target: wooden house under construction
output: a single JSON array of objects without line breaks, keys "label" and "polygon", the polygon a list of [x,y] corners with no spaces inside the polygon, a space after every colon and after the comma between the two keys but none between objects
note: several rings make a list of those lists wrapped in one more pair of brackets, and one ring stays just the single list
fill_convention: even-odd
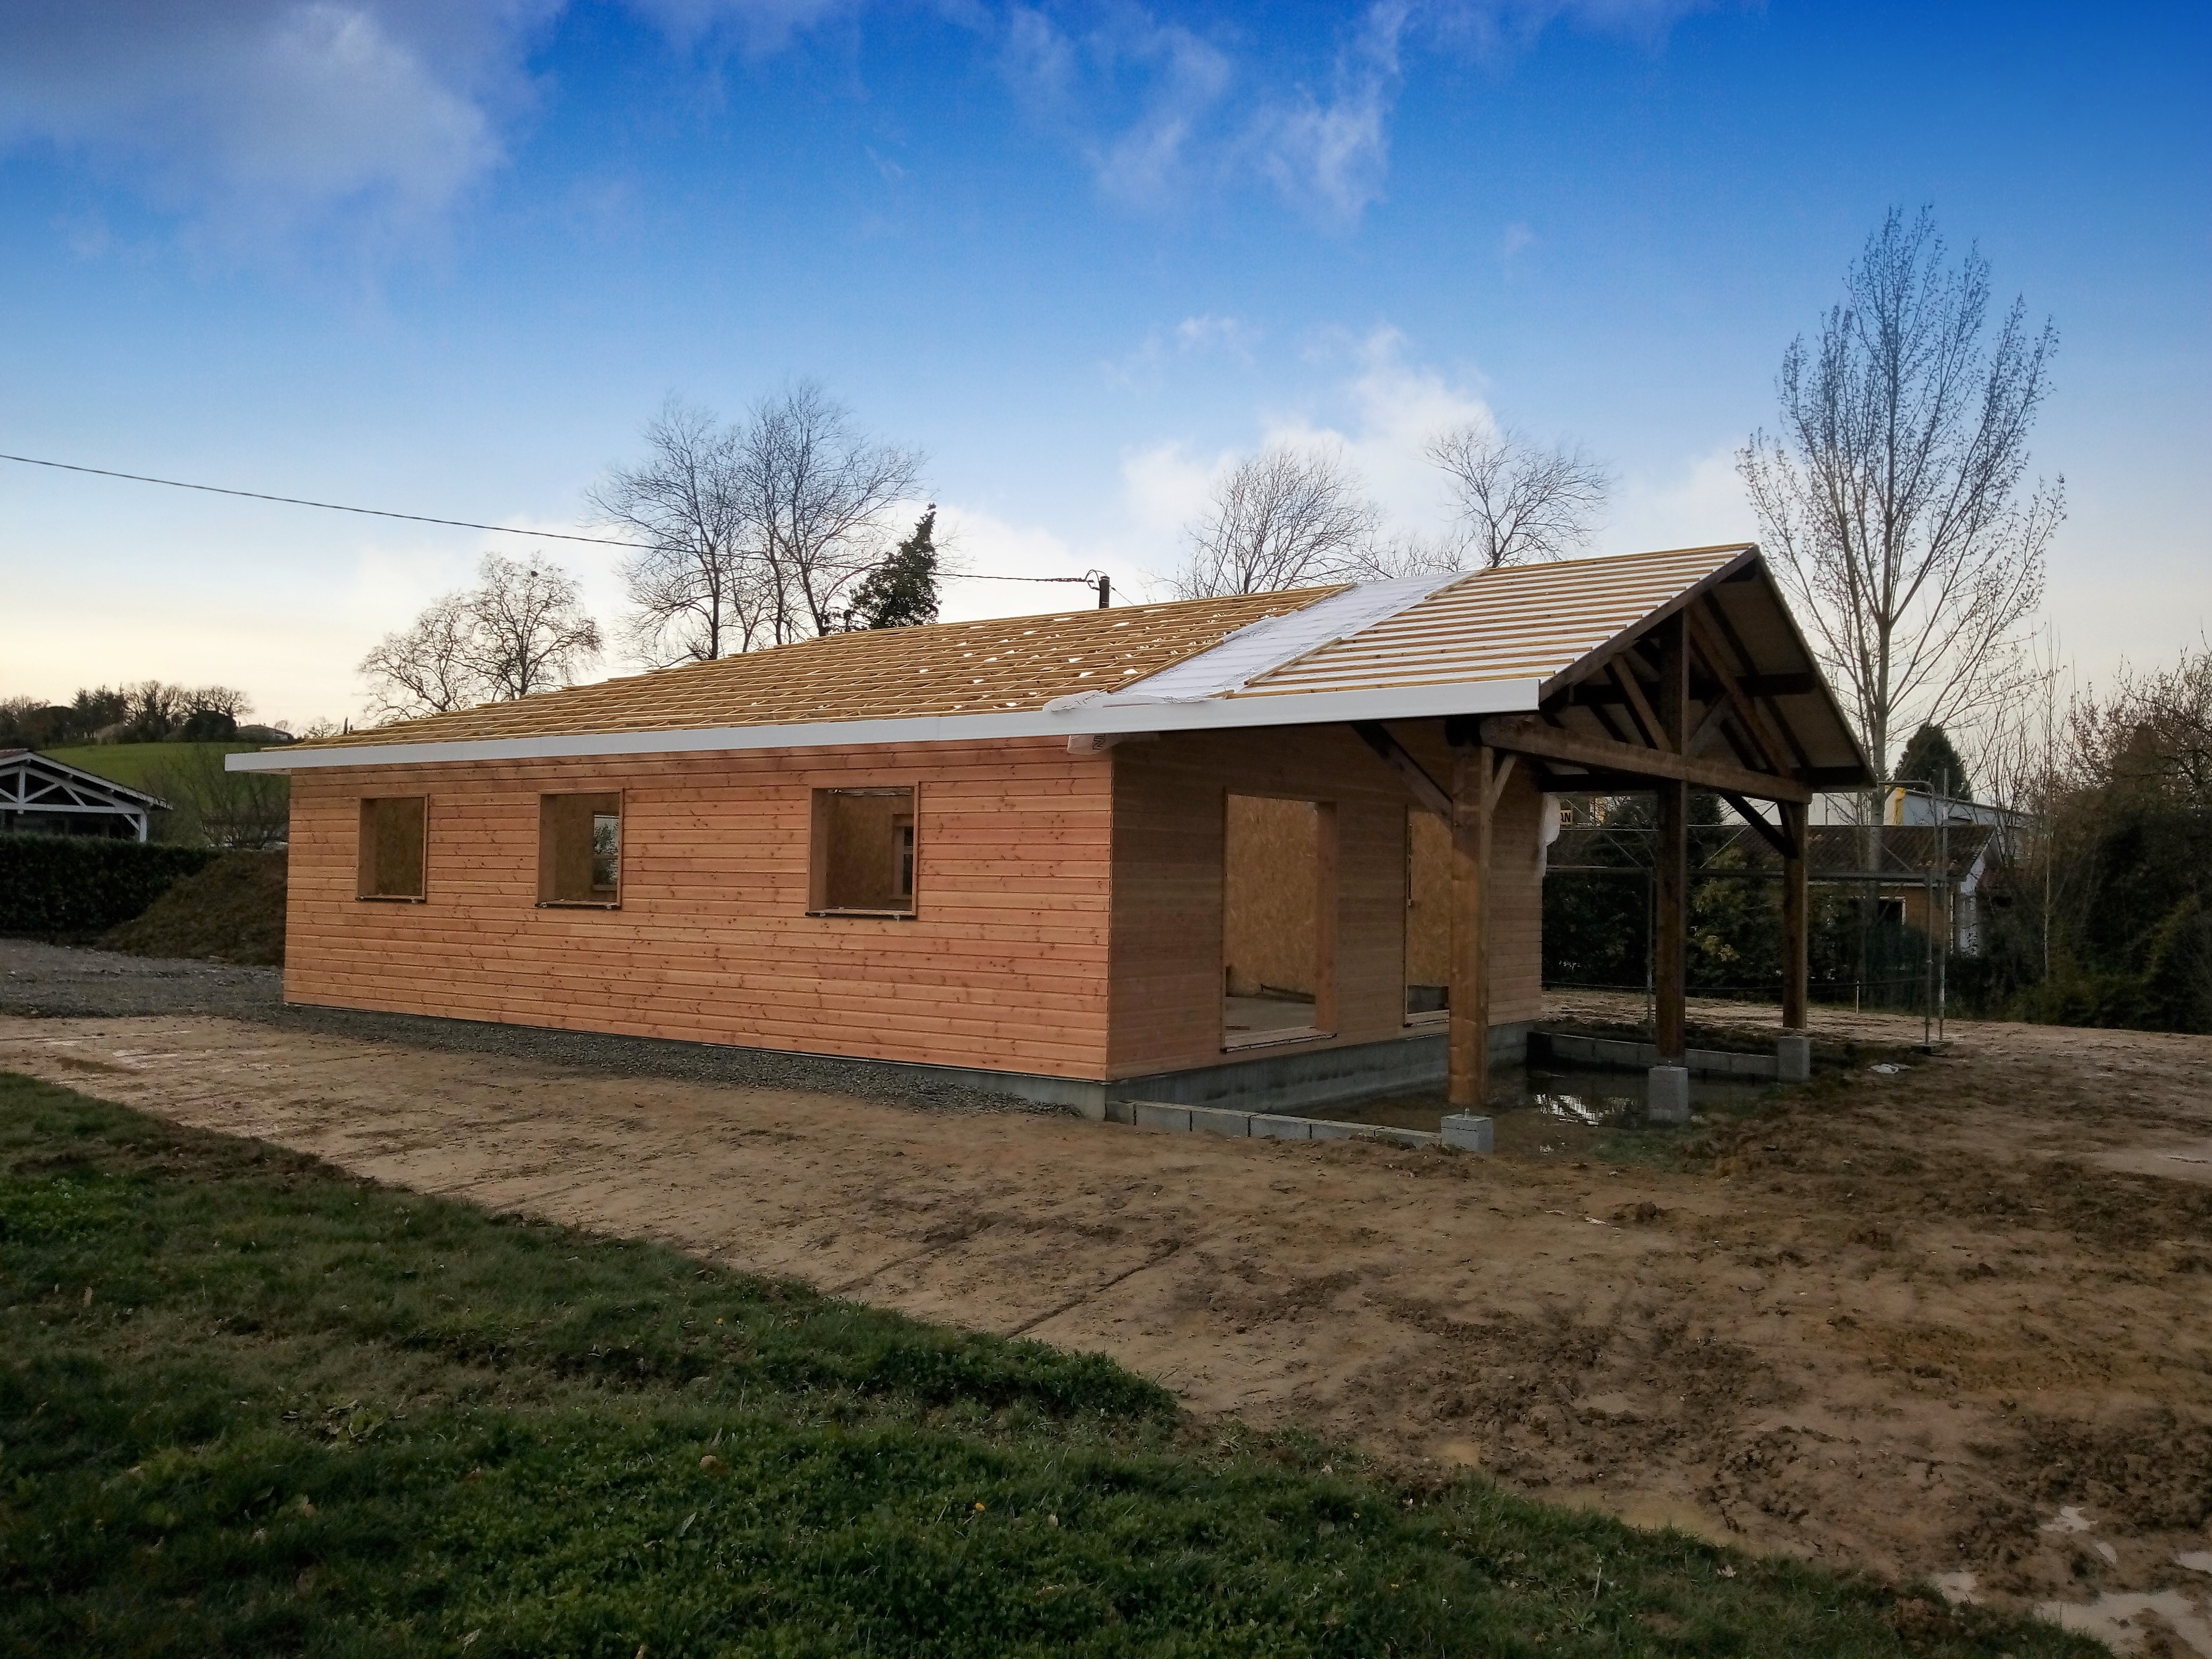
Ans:
[{"label": "wooden house under construction", "polygon": [[1790,1024],[1802,1024],[1804,805],[1814,790],[1864,784],[1866,764],[1755,548],[1735,545],[1276,593],[841,635],[234,757],[231,765],[293,775],[286,997],[293,1002],[669,1038],[946,1069],[976,1085],[1098,1111],[1110,1097],[1297,1109],[1436,1085],[1474,1104],[1491,1060],[1515,1055],[1540,1006],[1541,877],[1558,791],[1656,789],[1661,798],[1660,1053],[1680,1054],[1686,789],[1722,791],[1796,867]]}]

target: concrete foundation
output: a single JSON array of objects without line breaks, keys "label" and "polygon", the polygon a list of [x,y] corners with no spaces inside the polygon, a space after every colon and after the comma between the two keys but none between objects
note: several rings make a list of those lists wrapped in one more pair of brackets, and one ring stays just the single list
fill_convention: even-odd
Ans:
[{"label": "concrete foundation", "polygon": [[1492,1152],[1494,1144],[1492,1119],[1464,1113],[1446,1116],[1442,1121],[1441,1131],[1443,1145],[1455,1150],[1486,1154]]},{"label": "concrete foundation", "polygon": [[[1308,1139],[1356,1139],[1416,1148],[1437,1146],[1441,1134],[1389,1126],[1348,1123],[1241,1112],[1228,1109],[1179,1106],[1164,1103],[1115,1100],[1108,1103],[1103,1112],[1107,1121],[1140,1127],[1176,1133],[1210,1133],[1240,1138]],[[1483,1125],[1486,1134],[1488,1119],[1470,1120]]]},{"label": "concrete foundation", "polygon": [[[1421,1092],[1443,1086],[1447,1074],[1446,1037],[1440,1029],[1395,1039],[1334,1048],[1286,1048],[1284,1051],[1244,1057],[1216,1065],[1086,1086],[1102,1090],[1102,1098],[1138,1100],[1267,1112],[1356,1104],[1398,1094]],[[1532,1022],[1493,1025],[1489,1036],[1492,1067],[1522,1065],[1527,1057]],[[998,1086],[1008,1093],[1026,1094],[1023,1078],[1008,1073]]]},{"label": "concrete foundation", "polygon": [[1690,1121],[1689,1068],[1678,1065],[1651,1066],[1647,1073],[1646,1116],[1650,1123],[1662,1125],[1686,1124]]},{"label": "concrete foundation", "polygon": [[[1565,1065],[1590,1065],[1640,1070],[1659,1064],[1661,1057],[1655,1044],[1626,1040],[1596,1038],[1571,1034],[1531,1031],[1527,1050],[1533,1058]],[[1690,1073],[1730,1077],[1771,1078],[1777,1076],[1777,1060],[1771,1055],[1690,1048],[1679,1063]]]},{"label": "concrete foundation", "polygon": [[1799,1032],[1785,1032],[1776,1040],[1776,1075],[1779,1082],[1790,1083],[1808,1081],[1811,1076],[1811,1041],[1808,1034]]}]

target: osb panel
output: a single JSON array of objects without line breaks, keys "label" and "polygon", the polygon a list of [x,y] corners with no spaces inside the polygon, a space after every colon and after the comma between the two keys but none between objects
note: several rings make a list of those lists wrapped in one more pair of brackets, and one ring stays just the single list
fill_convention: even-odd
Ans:
[{"label": "osb panel", "polygon": [[[874,1058],[1100,1078],[1105,1066],[1111,794],[1109,767],[1038,743],[341,769],[295,778],[286,992],[294,1001]],[[921,784],[919,914],[914,920],[806,915],[813,790],[818,787]],[[623,801],[623,883],[618,910],[538,907],[539,797],[546,793],[619,792]],[[402,788],[429,798],[426,902],[410,905],[362,903],[354,897],[360,797]]]},{"label": "osb panel", "polygon": [[1231,793],[1225,800],[1224,975],[1229,995],[1247,996],[1280,993],[1312,998],[1321,985],[1317,913],[1322,852],[1319,839],[1328,826],[1315,803]]},{"label": "osb panel", "polygon": [[[1336,812],[1335,1035],[1304,1044],[1317,1048],[1389,1039],[1431,1026],[1408,1026],[1405,1017],[1407,794],[1395,775],[1345,727],[1326,726],[1168,736],[1112,750],[1115,773],[1112,1074],[1119,1078],[1223,1062],[1220,992],[1224,917],[1224,796],[1234,792],[1334,802]],[[1540,1003],[1541,894],[1535,861],[1540,795],[1517,772],[1501,799],[1493,833],[1492,1020],[1499,1024],[1534,1018]],[[1432,723],[1394,729],[1440,782],[1449,785],[1449,756]]]}]

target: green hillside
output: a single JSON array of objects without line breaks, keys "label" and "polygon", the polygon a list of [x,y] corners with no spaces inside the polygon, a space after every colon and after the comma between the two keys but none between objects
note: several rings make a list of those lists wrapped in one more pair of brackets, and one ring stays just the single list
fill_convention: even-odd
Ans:
[{"label": "green hillside", "polygon": [[43,751],[54,760],[95,774],[134,789],[158,793],[157,775],[175,772],[185,761],[204,753],[226,754],[257,750],[267,745],[247,742],[233,741],[204,743],[102,744],[58,747]]}]

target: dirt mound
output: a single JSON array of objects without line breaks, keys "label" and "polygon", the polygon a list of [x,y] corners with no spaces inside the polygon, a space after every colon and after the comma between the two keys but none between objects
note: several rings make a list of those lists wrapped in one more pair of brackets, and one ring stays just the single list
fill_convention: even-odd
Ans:
[{"label": "dirt mound", "polygon": [[283,963],[288,854],[281,850],[234,850],[223,854],[198,874],[179,880],[139,916],[109,931],[100,942],[107,948],[141,956],[201,959],[240,964],[280,965]]}]

